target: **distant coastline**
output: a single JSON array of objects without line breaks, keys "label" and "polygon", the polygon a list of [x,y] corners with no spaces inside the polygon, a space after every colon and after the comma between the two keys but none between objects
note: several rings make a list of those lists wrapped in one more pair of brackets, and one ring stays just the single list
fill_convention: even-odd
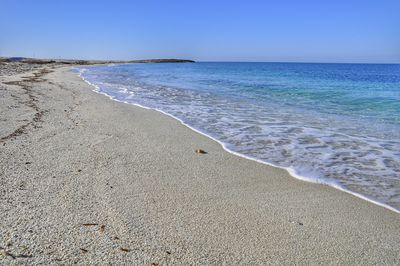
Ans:
[{"label": "distant coastline", "polygon": [[54,63],[70,65],[83,65],[106,64],[114,64],[135,63],[193,63],[196,61],[185,59],[151,59],[129,60],[88,60],[66,59],[39,59],[35,58],[17,57],[0,57],[0,62],[16,62],[34,64],[49,64]]}]

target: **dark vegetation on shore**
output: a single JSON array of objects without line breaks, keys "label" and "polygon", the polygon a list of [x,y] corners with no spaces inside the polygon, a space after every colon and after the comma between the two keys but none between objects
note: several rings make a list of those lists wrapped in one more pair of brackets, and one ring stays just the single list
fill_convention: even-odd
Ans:
[{"label": "dark vegetation on shore", "polygon": [[64,59],[37,59],[33,58],[15,57],[0,57],[0,63],[15,62],[33,64],[60,64],[83,65],[106,64],[110,64],[133,63],[193,63],[196,61],[184,59],[155,59],[133,60],[122,61],[112,60],[86,60]]}]

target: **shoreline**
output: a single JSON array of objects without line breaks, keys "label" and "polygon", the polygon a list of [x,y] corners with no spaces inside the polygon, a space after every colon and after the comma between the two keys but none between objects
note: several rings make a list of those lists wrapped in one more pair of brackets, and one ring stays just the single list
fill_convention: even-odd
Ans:
[{"label": "shoreline", "polygon": [[[298,180],[311,183],[325,185],[339,190],[366,201],[394,212],[400,214],[400,210],[397,209],[391,206],[368,197],[356,192],[350,190],[334,182],[329,182],[322,179],[311,178],[297,174],[293,168],[287,167],[283,167],[255,158],[233,151],[228,149],[224,143],[213,137],[189,125],[182,120],[168,113],[156,108],[152,108],[148,107],[135,103],[130,103],[126,101],[122,101],[114,99],[113,97],[105,93],[100,92],[98,86],[88,81],[83,77],[81,72],[79,72],[78,75],[82,80],[91,86],[95,88],[92,91],[105,96],[111,100],[122,103],[139,107],[148,110],[154,110],[170,117],[178,121],[183,125],[197,133],[209,138],[214,141],[221,145],[223,149],[227,152],[240,157],[246,159],[259,163],[287,171],[289,175]],[[70,69],[76,69],[74,66]]]},{"label": "shoreline", "polygon": [[[0,173],[2,185],[0,212],[0,263],[11,265],[26,264],[157,264],[276,264],[397,264],[400,246],[400,216],[394,212],[328,186],[297,180],[284,170],[241,157],[225,151],[221,144],[187,127],[177,120],[158,111],[110,100],[96,92],[68,67],[53,68],[42,66],[31,71],[0,77],[2,98],[0,128],[1,136],[13,135],[0,144]],[[208,154],[196,154],[195,149],[204,149]],[[24,126],[24,131],[17,135],[11,133]],[[37,112],[44,114],[38,119],[34,119]]]}]

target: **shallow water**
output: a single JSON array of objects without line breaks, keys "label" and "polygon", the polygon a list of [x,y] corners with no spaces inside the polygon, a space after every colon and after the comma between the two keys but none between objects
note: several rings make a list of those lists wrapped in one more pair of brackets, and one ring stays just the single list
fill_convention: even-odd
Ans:
[{"label": "shallow water", "polygon": [[98,91],[118,100],[161,110],[176,117],[192,127],[222,142],[229,150],[279,166],[292,169],[297,175],[319,182],[339,186],[400,210],[400,65],[346,64],[255,63],[203,63],[136,64],[87,67],[79,69],[84,79],[97,86]]}]

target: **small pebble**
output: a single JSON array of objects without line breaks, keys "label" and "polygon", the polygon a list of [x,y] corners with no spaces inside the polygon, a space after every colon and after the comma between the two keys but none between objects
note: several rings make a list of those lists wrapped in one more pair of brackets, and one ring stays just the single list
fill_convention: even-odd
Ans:
[{"label": "small pebble", "polygon": [[201,149],[196,149],[196,151],[195,152],[199,154],[206,154],[207,152]]}]

